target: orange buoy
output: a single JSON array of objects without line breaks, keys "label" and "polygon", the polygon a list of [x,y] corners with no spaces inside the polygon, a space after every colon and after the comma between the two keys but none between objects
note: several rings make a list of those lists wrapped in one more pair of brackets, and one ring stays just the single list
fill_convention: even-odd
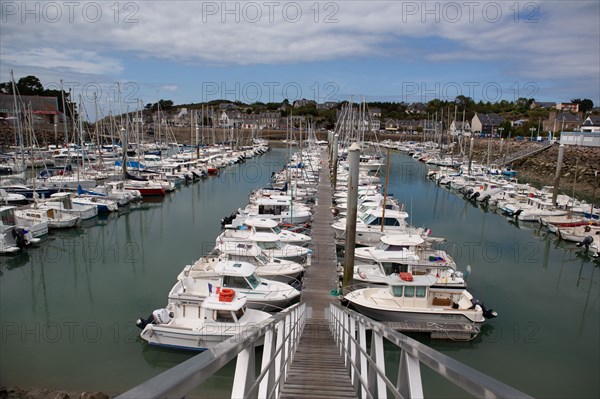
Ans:
[{"label": "orange buoy", "polygon": [[236,292],[232,289],[227,288],[223,288],[220,290],[219,297],[219,301],[228,302],[232,302],[234,298]]}]

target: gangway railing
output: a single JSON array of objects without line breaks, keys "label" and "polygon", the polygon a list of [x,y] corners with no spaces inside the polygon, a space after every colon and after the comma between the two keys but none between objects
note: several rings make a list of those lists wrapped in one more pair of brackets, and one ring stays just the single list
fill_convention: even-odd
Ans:
[{"label": "gangway railing", "polygon": [[[425,365],[447,380],[478,398],[530,398],[530,396],[461,363],[413,339],[356,312],[335,304],[330,304],[329,321],[330,327],[350,375],[353,386],[360,398],[385,398],[389,396],[397,398],[424,398],[420,365]],[[384,340],[396,346],[400,351],[400,356],[397,375],[393,377],[387,374],[384,356]],[[367,330],[371,330],[371,343],[367,344]],[[395,382],[389,379],[394,378]]]},{"label": "gangway railing", "polygon": [[552,147],[556,142],[556,140],[550,140],[537,147],[533,149],[527,148],[521,151],[510,154],[506,154],[505,156],[495,159],[491,164],[496,165],[507,165],[512,163],[518,160],[529,157],[535,155]]},{"label": "gangway railing", "polygon": [[[122,399],[157,398],[181,398],[188,394],[232,360],[237,357],[231,398],[263,397],[278,398],[295,352],[309,312],[304,303],[299,303],[279,313],[272,318],[263,322],[247,328],[244,332],[230,338],[118,396]],[[256,375],[255,363],[256,359],[256,346],[264,344],[261,361],[260,374]]]}]

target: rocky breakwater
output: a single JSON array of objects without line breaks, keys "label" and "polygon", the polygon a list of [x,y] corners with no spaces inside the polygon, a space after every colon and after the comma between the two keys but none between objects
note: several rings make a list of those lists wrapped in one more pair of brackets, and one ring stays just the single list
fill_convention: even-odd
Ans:
[{"label": "rocky breakwater", "polygon": [[0,399],[109,399],[109,396],[101,392],[78,392],[66,391],[57,389],[37,388],[26,389],[17,387],[10,387],[0,386]]},{"label": "rocky breakwater", "polygon": [[[564,151],[563,164],[561,169],[560,190],[564,194],[572,195],[574,186],[575,196],[581,199],[598,202],[600,197],[600,175],[600,162],[600,147],[586,147],[566,145]],[[511,167],[518,172],[517,176],[521,182],[529,182],[536,186],[553,185],[555,176],[559,145],[555,144],[549,148],[537,154],[513,162]],[[498,140],[493,140],[492,145],[492,160],[503,159],[509,159],[511,155],[534,150],[543,147],[543,143],[507,140],[501,145]],[[474,151],[473,160],[485,163],[489,144],[487,139],[477,139],[474,144]]]}]

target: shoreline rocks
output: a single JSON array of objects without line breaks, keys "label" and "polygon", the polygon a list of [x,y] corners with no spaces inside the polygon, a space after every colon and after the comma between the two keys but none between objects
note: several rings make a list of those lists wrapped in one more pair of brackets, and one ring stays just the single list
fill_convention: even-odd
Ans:
[{"label": "shoreline rocks", "polygon": [[111,397],[106,394],[101,392],[76,392],[57,389],[41,388],[30,388],[12,387],[0,386],[0,399],[108,399]]}]

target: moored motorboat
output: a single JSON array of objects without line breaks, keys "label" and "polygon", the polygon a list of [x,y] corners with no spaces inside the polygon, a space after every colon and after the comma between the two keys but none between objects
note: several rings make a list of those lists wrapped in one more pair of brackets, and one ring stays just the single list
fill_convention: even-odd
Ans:
[{"label": "moored motorboat", "polygon": [[199,351],[205,350],[237,334],[249,333],[262,322],[270,318],[271,314],[261,311],[247,308],[247,297],[230,289],[221,289],[219,293],[213,293],[205,298],[201,303],[194,303],[168,304],[164,310],[159,310],[156,317],[152,317],[147,320],[139,319],[136,324],[143,329],[139,336],[152,345]]},{"label": "moored motorboat", "polygon": [[413,275],[409,273],[401,273],[401,274],[386,276],[386,282],[389,286],[378,288],[365,288],[350,292],[343,298],[361,313],[376,320],[382,321],[428,323],[449,323],[475,326],[480,325],[488,318],[496,317],[496,313],[492,310],[486,310],[466,289],[456,287],[434,288],[437,282],[437,277],[430,275]]},{"label": "moored motorboat", "polygon": [[215,257],[207,259],[200,259],[192,265],[187,265],[178,276],[178,281],[171,290],[169,294],[169,303],[175,303],[195,301],[199,302],[209,295],[212,287],[216,287],[233,289],[236,293],[246,295],[248,308],[266,311],[277,311],[287,307],[299,300],[300,291],[285,283],[263,279],[256,274],[256,267],[246,262],[225,261]]}]

